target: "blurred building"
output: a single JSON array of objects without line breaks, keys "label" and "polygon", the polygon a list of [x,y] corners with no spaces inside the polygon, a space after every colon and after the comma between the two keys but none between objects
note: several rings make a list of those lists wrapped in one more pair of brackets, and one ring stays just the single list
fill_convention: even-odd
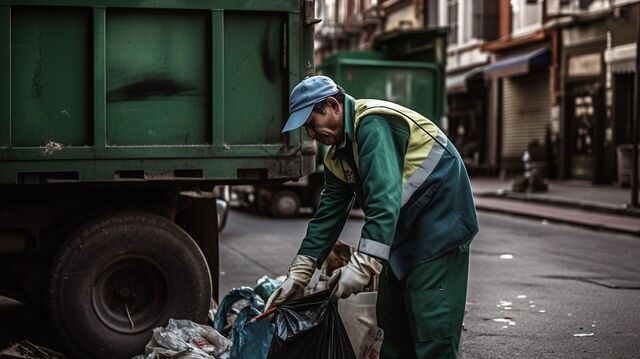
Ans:
[{"label": "blurred building", "polygon": [[431,0],[426,2],[428,27],[445,26],[449,28],[449,34],[447,54],[447,86],[448,122],[447,133],[459,149],[468,167],[472,172],[487,171],[490,167],[490,158],[488,154],[491,147],[491,134],[489,116],[489,85],[484,79],[483,70],[490,60],[489,53],[482,51],[482,46],[489,41],[496,40],[499,36],[499,4],[498,0],[478,0],[474,1],[456,0]]},{"label": "blurred building", "polygon": [[363,50],[371,48],[373,37],[381,32],[384,28],[384,14],[382,8],[383,0],[316,0],[316,9],[317,17],[323,20],[320,24],[316,25],[316,63],[320,63],[324,57],[341,50],[356,49]]},{"label": "blurred building", "polygon": [[634,80],[636,76],[636,46],[640,32],[640,3],[636,1],[625,1],[619,0],[613,2],[614,7],[607,18],[608,32],[604,57],[604,64],[607,74],[604,79],[606,88],[605,102],[606,108],[604,112],[613,128],[608,132],[613,132],[608,140],[605,128],[605,143],[610,147],[616,149],[615,165],[617,182],[621,184],[629,184],[630,180],[631,167],[630,154],[633,140],[632,133],[633,106],[638,97],[634,90]]},{"label": "blurred building", "polygon": [[510,175],[522,170],[522,157],[525,150],[529,150],[533,161],[538,164],[544,161],[544,150],[545,136],[552,128],[553,78],[553,60],[557,49],[554,45],[555,31],[543,26],[547,17],[543,0],[498,0],[498,38],[483,45],[481,49],[489,54],[491,61],[483,70],[489,93],[487,130],[488,134],[487,162],[490,168],[498,170],[502,174]]},{"label": "blurred building", "polygon": [[471,172],[509,176],[523,171],[522,155],[528,149],[535,166],[547,176],[565,179],[578,179],[601,183],[624,182],[628,175],[634,95],[636,42],[640,1],[634,0],[316,0],[318,17],[325,19],[317,28],[317,61],[339,50],[353,49],[364,50],[371,48],[373,38],[382,32],[400,28],[448,27],[447,72],[447,120],[442,124],[449,136],[460,149]]},{"label": "blurred building", "polygon": [[628,183],[630,168],[630,148],[632,129],[633,103],[637,96],[634,91],[636,41],[638,33],[638,1],[618,0],[574,0],[568,1],[556,0],[547,2],[547,11],[551,18],[549,25],[558,29],[561,53],[558,59],[559,70],[558,74],[559,88],[557,96],[560,144],[558,154],[558,174],[560,178],[587,180],[597,184]]}]

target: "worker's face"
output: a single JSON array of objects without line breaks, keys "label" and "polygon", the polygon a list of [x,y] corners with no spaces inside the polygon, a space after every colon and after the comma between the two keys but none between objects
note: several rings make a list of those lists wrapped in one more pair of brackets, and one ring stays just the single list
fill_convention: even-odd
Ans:
[{"label": "worker's face", "polygon": [[310,137],[319,142],[326,145],[335,145],[341,142],[343,137],[343,114],[342,107],[338,101],[332,97],[326,98],[325,114],[313,111],[304,125],[305,129]]}]

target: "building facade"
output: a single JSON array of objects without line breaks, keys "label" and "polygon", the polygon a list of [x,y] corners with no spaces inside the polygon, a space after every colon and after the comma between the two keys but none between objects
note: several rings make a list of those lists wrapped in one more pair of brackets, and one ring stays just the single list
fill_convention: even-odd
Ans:
[{"label": "building facade", "polygon": [[568,1],[550,1],[548,7],[560,32],[562,47],[559,78],[560,86],[558,97],[562,143],[560,154],[560,178],[586,180],[596,184],[627,184],[630,170],[629,160],[633,117],[633,105],[637,97],[634,88],[636,64],[635,53],[638,30],[638,1],[595,0],[587,1],[572,0]]},{"label": "building facade", "polygon": [[636,46],[640,15],[640,1],[636,0],[317,0],[318,16],[324,19],[317,32],[317,49],[318,61],[328,54],[345,49],[369,49],[375,36],[383,32],[398,29],[445,27],[449,28],[447,56],[447,119],[441,125],[460,149],[470,170],[488,174],[514,175],[523,172],[522,154],[527,150],[534,164],[547,177],[590,181],[603,184],[628,182],[629,156],[633,121]]},{"label": "building facade", "polygon": [[489,104],[490,147],[488,151],[490,163],[502,175],[513,175],[523,170],[523,152],[529,151],[531,158],[545,174],[549,175],[551,165],[542,165],[546,160],[550,137],[555,127],[553,123],[553,90],[554,60],[557,56],[557,48],[554,44],[555,30],[543,27],[547,17],[543,0],[499,0],[499,21],[500,27],[498,39],[485,44],[481,49],[490,54],[491,63],[484,68],[484,77],[490,89]]},{"label": "building facade", "polygon": [[483,68],[489,63],[490,55],[482,50],[482,46],[488,41],[496,40],[499,36],[498,15],[498,0],[477,0],[473,1],[451,0],[431,0],[426,2],[428,26],[448,27],[449,33],[447,56],[447,90],[448,118],[447,131],[449,136],[458,146],[467,166],[471,172],[484,172],[491,167],[487,152],[490,145],[488,115],[488,86],[483,77]]},{"label": "building facade", "polygon": [[634,84],[636,77],[636,65],[637,45],[640,26],[640,2],[614,1],[614,8],[607,20],[609,34],[604,57],[605,66],[608,72],[607,83],[608,87],[606,101],[607,106],[606,114],[611,117],[610,123],[613,127],[613,145],[616,150],[616,180],[618,184],[629,185],[630,181],[631,165],[630,156],[633,140],[632,136],[634,119],[634,103],[639,100],[634,88]]}]

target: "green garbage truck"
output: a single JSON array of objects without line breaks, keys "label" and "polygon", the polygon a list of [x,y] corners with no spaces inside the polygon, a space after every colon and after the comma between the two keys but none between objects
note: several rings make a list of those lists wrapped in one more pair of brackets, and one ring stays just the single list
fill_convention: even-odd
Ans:
[{"label": "green garbage truck", "polygon": [[[425,29],[395,30],[380,34],[373,40],[373,49],[369,51],[342,51],[325,58],[317,68],[317,73],[331,77],[351,95],[357,98],[381,99],[394,102],[413,109],[426,116],[438,125],[443,125],[446,108],[445,78],[447,29],[443,28]],[[301,206],[316,208],[324,182],[324,172],[323,163],[326,150],[323,145],[319,144],[316,172],[300,179],[282,184],[235,187],[234,191],[239,198],[239,204],[253,209],[261,213],[270,214],[276,217],[289,217],[297,214]]]},{"label": "green garbage truck", "polygon": [[218,237],[215,199],[211,193],[216,184],[282,182],[312,173],[315,165],[315,148],[300,131],[285,135],[280,133],[288,112],[288,95],[295,84],[313,71],[314,4],[312,0],[166,0],[162,1],[0,0],[0,294],[46,307],[56,331],[77,357],[128,357],[141,353],[154,327],[165,325],[170,317],[204,322],[212,299],[218,296]]}]

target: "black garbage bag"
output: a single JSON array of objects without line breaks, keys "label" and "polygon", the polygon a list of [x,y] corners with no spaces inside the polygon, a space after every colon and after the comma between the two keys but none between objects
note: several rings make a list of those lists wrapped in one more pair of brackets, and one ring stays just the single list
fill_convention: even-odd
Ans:
[{"label": "black garbage bag", "polygon": [[329,299],[331,288],[287,303],[278,307],[275,314],[276,331],[272,339],[267,359],[297,359],[301,358],[312,359],[355,359],[356,357],[338,311],[337,303],[332,303]]}]

